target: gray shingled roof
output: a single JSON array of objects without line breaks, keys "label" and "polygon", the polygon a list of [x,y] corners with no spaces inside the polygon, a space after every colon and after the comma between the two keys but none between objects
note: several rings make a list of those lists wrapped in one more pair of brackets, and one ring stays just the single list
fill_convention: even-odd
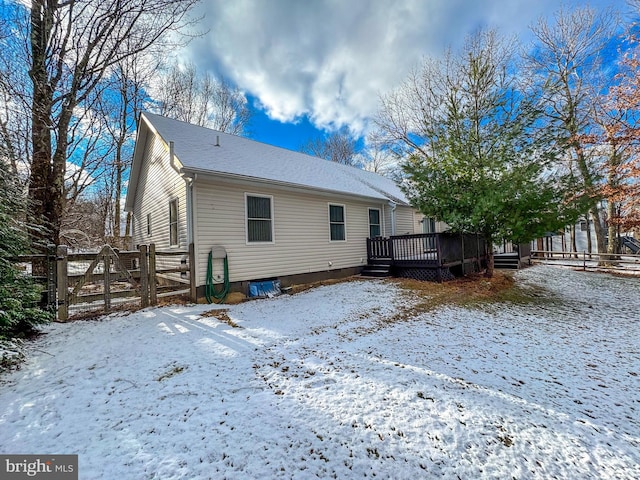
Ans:
[{"label": "gray shingled roof", "polygon": [[150,113],[143,113],[144,116],[166,143],[173,142],[175,155],[183,166],[184,173],[195,172],[229,175],[262,180],[275,183],[392,201],[403,204],[409,204],[402,191],[392,180],[374,173],[263,143],[258,142],[239,136],[228,134]]}]

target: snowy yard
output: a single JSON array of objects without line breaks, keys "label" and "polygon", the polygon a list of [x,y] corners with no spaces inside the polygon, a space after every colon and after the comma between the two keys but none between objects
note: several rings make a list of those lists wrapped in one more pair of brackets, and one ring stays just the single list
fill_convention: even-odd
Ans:
[{"label": "snowy yard", "polygon": [[212,306],[168,307],[90,321],[51,325],[30,347],[28,360],[19,371],[0,376],[0,453],[78,453],[81,479],[362,478],[501,478],[589,478],[640,479],[640,279],[579,272],[548,266],[539,266],[519,272],[516,281],[538,299],[526,305],[503,304],[470,308],[446,307],[400,320],[395,313],[409,310],[416,298],[391,281],[365,280],[320,287],[300,294],[244,303],[228,308],[229,323],[214,317],[199,316]]}]

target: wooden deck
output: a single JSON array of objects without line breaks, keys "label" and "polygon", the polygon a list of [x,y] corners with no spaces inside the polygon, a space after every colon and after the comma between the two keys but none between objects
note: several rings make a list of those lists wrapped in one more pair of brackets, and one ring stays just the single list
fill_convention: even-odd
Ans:
[{"label": "wooden deck", "polygon": [[466,234],[436,233],[432,234],[418,234],[371,238],[367,239],[367,246],[368,264],[362,272],[366,275],[370,272],[382,272],[382,266],[388,267],[388,273],[392,275],[417,279],[441,281],[449,279],[484,268],[486,260],[484,239],[480,235]]}]

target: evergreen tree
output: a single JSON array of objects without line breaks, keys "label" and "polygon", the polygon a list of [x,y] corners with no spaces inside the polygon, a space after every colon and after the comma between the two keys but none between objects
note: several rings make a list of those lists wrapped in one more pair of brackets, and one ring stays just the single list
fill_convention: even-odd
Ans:
[{"label": "evergreen tree", "polygon": [[[535,107],[534,99],[524,94],[514,75],[515,67],[511,62],[510,53],[513,49],[502,41],[492,32],[480,32],[468,40],[461,56],[447,55],[443,61],[432,61],[405,83],[401,92],[386,102],[382,117],[387,126],[400,124],[399,118],[410,119],[403,137],[395,138],[404,142],[411,152],[403,167],[406,178],[403,187],[413,205],[425,215],[446,222],[453,232],[483,234],[489,248],[487,275],[493,276],[492,245],[507,240],[516,243],[526,242],[571,222],[574,211],[563,187],[563,179],[548,170],[549,161],[556,155],[548,132],[537,128],[540,112]],[[378,124],[384,128],[384,121]]]},{"label": "evergreen tree", "polygon": [[0,160],[0,339],[23,336],[33,333],[37,325],[53,319],[52,313],[41,310],[37,306],[41,293],[41,288],[33,282],[32,277],[19,270],[14,263],[15,256],[26,253],[29,243],[26,233],[26,225],[22,218],[25,212],[24,195],[21,195],[19,186],[9,174],[9,167],[4,161]]}]

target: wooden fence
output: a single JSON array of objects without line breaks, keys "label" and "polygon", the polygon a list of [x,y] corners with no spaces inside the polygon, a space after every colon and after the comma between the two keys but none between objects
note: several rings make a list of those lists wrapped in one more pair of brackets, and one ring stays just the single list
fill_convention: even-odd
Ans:
[{"label": "wooden fence", "polygon": [[640,255],[622,254],[594,253],[567,251],[537,250],[531,250],[531,259],[532,263],[542,263],[577,268],[584,270],[598,270],[623,273],[640,273]]},{"label": "wooden fence", "polygon": [[193,243],[189,245],[188,251],[157,251],[154,244],[141,246],[135,251],[119,251],[106,244],[98,253],[68,253],[68,248],[62,245],[45,255],[20,256],[17,260],[24,263],[36,262],[47,263],[47,277],[37,277],[41,281],[47,281],[47,304],[57,310],[57,321],[66,321],[76,315],[82,315],[88,312],[97,313],[108,313],[116,307],[128,304],[143,307],[158,305],[158,298],[177,295],[186,296],[192,303],[197,301],[195,274],[195,255]]}]

